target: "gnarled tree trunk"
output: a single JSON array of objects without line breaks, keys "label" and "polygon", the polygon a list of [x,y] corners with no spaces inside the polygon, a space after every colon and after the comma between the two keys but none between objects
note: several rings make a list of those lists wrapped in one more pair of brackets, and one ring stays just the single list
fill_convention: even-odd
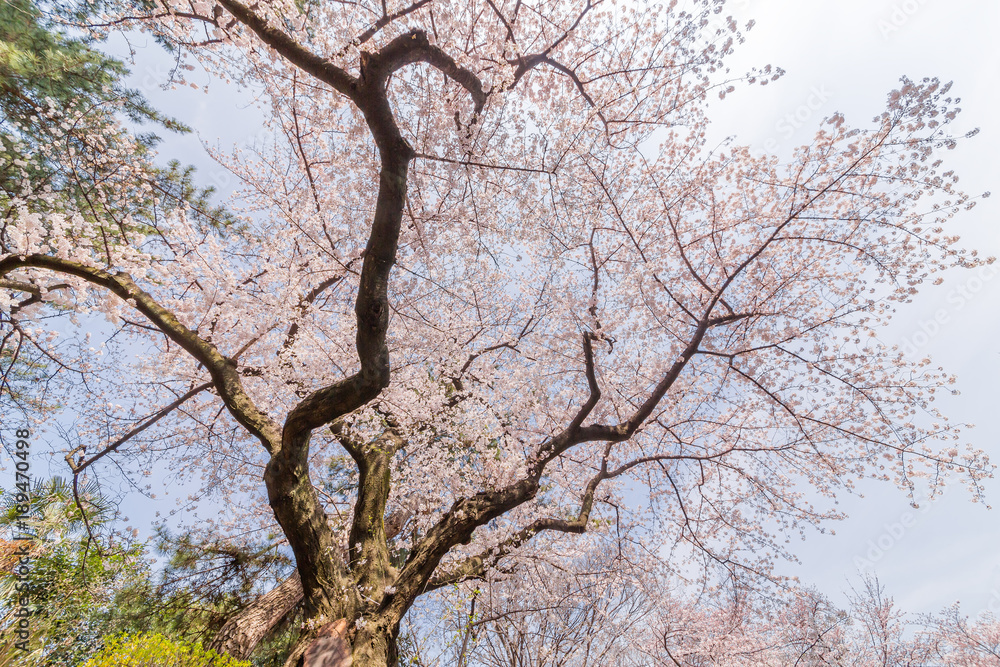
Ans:
[{"label": "gnarled tree trunk", "polygon": [[[255,600],[228,620],[211,641],[209,647],[218,652],[227,654],[239,659],[248,659],[259,643],[272,633],[279,624],[298,609],[303,597],[301,580],[297,571],[273,589]],[[394,509],[385,520],[384,528],[387,541],[394,539],[413,515],[412,507]],[[332,624],[318,633],[316,640],[311,639],[303,643],[299,650],[293,652],[293,663],[306,653],[325,633],[328,637],[334,626],[341,637],[347,637],[347,627],[345,619],[342,625]]]}]

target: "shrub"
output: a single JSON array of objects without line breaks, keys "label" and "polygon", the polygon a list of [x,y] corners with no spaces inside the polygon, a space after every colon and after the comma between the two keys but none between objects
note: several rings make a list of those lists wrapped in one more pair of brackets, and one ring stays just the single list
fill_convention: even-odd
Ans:
[{"label": "shrub", "polygon": [[199,644],[183,641],[174,641],[161,634],[147,634],[145,635],[121,635],[106,638],[104,647],[86,662],[82,667],[250,667],[250,663],[219,654],[214,651],[202,648]]}]

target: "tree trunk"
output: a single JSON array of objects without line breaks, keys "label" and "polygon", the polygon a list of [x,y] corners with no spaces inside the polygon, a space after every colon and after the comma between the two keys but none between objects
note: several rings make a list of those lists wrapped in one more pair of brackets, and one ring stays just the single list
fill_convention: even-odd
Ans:
[{"label": "tree trunk", "polygon": [[296,571],[278,586],[253,602],[227,621],[209,644],[210,648],[220,653],[224,653],[241,660],[248,659],[259,642],[271,633],[278,624],[297,608],[302,600],[303,592],[298,572]]},{"label": "tree trunk", "polygon": [[[276,627],[299,607],[303,597],[301,581],[297,570],[274,589],[256,599],[228,620],[212,640],[208,647],[218,652],[228,654],[238,659],[248,659],[258,644],[274,631]],[[386,540],[392,540],[398,535],[414,513],[412,508],[406,506],[395,509],[385,520]],[[296,661],[311,645],[312,638],[304,641],[300,651],[294,652]]]},{"label": "tree trunk", "polygon": [[300,641],[286,661],[284,667],[397,667],[398,661],[397,641],[398,637],[398,624],[393,624],[385,620],[373,621],[354,626],[353,643],[349,643],[350,632],[346,619],[341,619],[326,625],[317,632]]},{"label": "tree trunk", "polygon": [[397,645],[398,625],[390,626],[384,621],[376,622],[370,621],[356,631],[352,647],[353,663],[347,663],[342,667],[397,667],[398,655]]},{"label": "tree trunk", "polygon": [[346,641],[347,633],[347,622],[345,618],[329,624],[320,630],[317,637],[310,643],[304,654],[303,667],[352,667],[353,663],[350,644]]}]

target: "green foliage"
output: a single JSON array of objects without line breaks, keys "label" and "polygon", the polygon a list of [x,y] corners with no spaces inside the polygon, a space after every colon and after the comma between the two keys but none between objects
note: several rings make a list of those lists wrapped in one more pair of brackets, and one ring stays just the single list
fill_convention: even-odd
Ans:
[{"label": "green foliage", "polygon": [[[140,230],[151,216],[150,197],[137,192],[134,183],[126,184],[129,166],[142,162],[156,139],[153,135],[135,137],[119,126],[122,115],[136,122],[151,122],[172,130],[187,129],[155,111],[139,93],[120,84],[128,71],[122,63],[98,51],[94,40],[79,30],[70,32],[69,26],[86,18],[98,5],[80,0],[1,0],[0,5],[0,206],[8,217],[28,200],[33,211],[77,212],[95,222],[109,245],[116,245],[127,232]],[[33,416],[60,407],[43,399],[34,384],[41,384],[53,374],[51,356],[25,339],[24,332],[14,325],[17,311],[44,298],[40,291],[17,281],[3,281],[0,287],[28,295],[9,314],[0,312],[0,427],[18,412]],[[7,252],[9,239],[0,235],[0,251]]]},{"label": "green foliage", "polygon": [[[214,190],[197,185],[193,169],[175,161],[162,168],[151,163],[155,134],[136,134],[122,126],[123,118],[180,132],[188,128],[154,110],[139,93],[122,85],[128,71],[123,63],[99,51],[100,43],[79,26],[95,16],[106,0],[0,0],[0,209],[23,205],[34,211],[81,215],[92,223],[108,247],[156,236],[157,226],[168,214],[181,212],[207,232],[221,235],[236,227],[235,217],[210,201]],[[186,640],[209,637],[232,614],[260,592],[263,568],[285,564],[271,546],[241,548],[223,544],[197,544],[161,533],[158,546],[171,559],[160,576],[150,571],[147,547],[111,530],[115,510],[93,485],[79,489],[78,500],[67,482],[57,479],[33,489],[35,515],[30,522],[39,535],[32,552],[33,586],[27,598],[37,613],[32,619],[32,652],[27,659],[13,651],[11,637],[0,637],[0,665],[79,665],[101,647],[105,636],[144,630]],[[49,351],[34,346],[17,327],[17,312],[45,298],[36,286],[21,280],[4,280],[0,288],[22,294],[9,313],[0,313],[0,427],[18,411],[33,415],[60,408],[37,391],[56,371]],[[14,577],[0,570],[0,631],[9,624],[14,601]],[[0,527],[12,532],[15,515],[8,496]],[[6,251],[8,240],[0,232],[0,250]]]},{"label": "green foliage", "polygon": [[301,614],[291,614],[283,623],[276,627],[272,633],[261,641],[256,648],[250,658],[252,667],[282,667],[300,637],[300,629],[302,618]]},{"label": "green foliage", "polygon": [[[122,82],[129,71],[122,62],[99,51],[97,42],[80,29],[69,32],[65,26],[85,22],[101,4],[92,1],[4,0],[0,4],[0,202],[30,198],[32,209],[67,209],[91,219],[112,244],[123,241],[128,232],[154,233],[157,219],[181,208],[207,228],[224,229],[235,221],[225,210],[209,203],[214,189],[195,186],[192,169],[173,161],[164,169],[151,164],[151,149],[158,141],[156,134],[128,132],[119,122],[123,116],[138,124],[154,124],[172,131],[189,132],[189,128],[153,109],[139,91],[125,87]],[[145,187],[138,187],[137,178],[145,181]]]},{"label": "green foliage", "polygon": [[155,619],[157,629],[178,637],[206,640],[214,635],[230,617],[276,583],[273,573],[289,569],[290,559],[277,549],[275,541],[239,544],[221,540],[196,540],[189,534],[174,535],[162,529],[156,533],[156,550],[167,558],[153,597],[157,602],[148,610]]},{"label": "green foliage", "polygon": [[[9,568],[0,568],[0,666],[51,667],[70,665],[185,665],[189,662],[128,662],[126,651],[136,650],[136,656],[203,658],[199,642],[210,639],[231,615],[250,602],[272,581],[268,573],[287,568],[288,558],[276,550],[273,544],[239,546],[222,542],[197,542],[187,535],[173,536],[161,530],[157,537],[157,549],[169,559],[159,575],[148,566],[147,546],[115,534],[110,529],[116,509],[104,499],[93,483],[78,488],[79,504],[68,481],[57,478],[36,485],[32,493],[33,513],[26,523],[37,536],[32,549],[31,589],[25,597],[33,612],[29,655],[14,648],[15,636],[2,632],[11,626],[14,607],[24,601],[14,587],[17,581]],[[280,667],[274,656],[287,654],[297,634],[293,623],[288,622],[261,646],[254,667]],[[14,499],[9,495],[2,498],[0,526],[10,533],[18,532]],[[224,660],[211,662],[190,662],[190,664],[228,666],[250,664]],[[0,540],[0,548],[15,543]],[[138,637],[140,632],[156,633],[147,637]]]},{"label": "green foliage", "polygon": [[185,166],[176,160],[171,160],[166,168],[155,168],[155,177],[151,183],[152,188],[160,197],[161,213],[168,213],[175,209],[184,208],[189,219],[196,221],[205,232],[214,231],[218,232],[237,226],[237,219],[227,210],[210,202],[215,190],[212,186],[203,188],[197,185],[194,180],[195,167],[189,165]]},{"label": "green foliage", "polygon": [[[128,71],[123,63],[98,51],[92,39],[78,32],[69,35],[65,26],[84,18],[95,6],[85,2],[53,2],[49,0],[4,0],[0,5],[0,193],[9,197],[19,196],[26,175],[33,183],[44,183],[54,190],[71,191],[74,198],[83,196],[83,191],[108,177],[113,170],[106,167],[96,171],[81,169],[73,176],[86,182],[72,185],[48,150],[55,137],[60,151],[69,151],[96,164],[98,157],[112,147],[95,140],[95,129],[115,125],[117,116],[122,113],[136,123],[151,122],[171,130],[184,131],[188,128],[154,110],[138,91],[129,89],[120,83]],[[139,136],[134,150],[145,151],[158,140],[154,134]]]},{"label": "green foliage", "polygon": [[95,40],[78,31],[70,35],[65,26],[85,21],[98,6],[89,2],[54,2],[50,0],[4,0],[0,5],[0,107],[5,118],[30,135],[46,119],[37,117],[38,112],[47,106],[47,100],[64,105],[76,100],[89,100],[92,112],[101,113],[103,104],[114,103],[132,120],[138,122],[153,122],[171,130],[188,131],[186,127],[153,109],[139,92],[125,87],[120,82],[129,71],[122,62],[108,56],[95,48]]},{"label": "green foliage", "polygon": [[82,667],[250,667],[250,662],[240,661],[203,648],[199,644],[172,640],[160,634],[126,635],[108,638],[103,648],[85,663]]},{"label": "green foliage", "polygon": [[[31,651],[25,658],[13,645],[14,639],[9,634],[0,639],[0,665],[11,659],[25,667],[78,664],[101,645],[103,635],[116,630],[118,610],[116,598],[125,590],[148,578],[149,571],[143,546],[111,532],[108,527],[115,516],[114,508],[102,498],[96,486],[91,484],[78,489],[78,502],[69,483],[58,477],[46,482],[37,482],[32,492],[33,511],[26,523],[36,536],[31,551],[31,588],[25,593],[15,591],[16,580],[9,569],[0,570],[0,625],[6,628],[11,621],[10,614],[16,604],[26,602],[35,612],[31,620]],[[0,526],[15,533],[17,514],[12,497],[4,496]]]},{"label": "green foliage", "polygon": [[47,361],[41,353],[35,349],[27,349],[13,345],[6,345],[5,338],[0,344],[0,368],[5,374],[3,390],[8,400],[22,406],[32,412],[39,413],[47,407],[47,403],[42,399],[37,390],[38,383],[43,382],[47,376]]}]

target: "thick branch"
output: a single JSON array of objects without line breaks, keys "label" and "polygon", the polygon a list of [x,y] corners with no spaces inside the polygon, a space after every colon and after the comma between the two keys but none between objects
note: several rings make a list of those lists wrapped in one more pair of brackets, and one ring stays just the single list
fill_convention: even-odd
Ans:
[{"label": "thick branch", "polygon": [[251,30],[265,43],[273,48],[283,57],[306,72],[329,85],[339,92],[353,99],[357,89],[357,80],[345,71],[307,49],[280,29],[269,25],[266,20],[245,5],[235,0],[218,0],[218,4],[225,8],[242,24]]},{"label": "thick branch", "polygon": [[610,442],[606,447],[599,472],[588,481],[581,498],[581,505],[574,519],[540,518],[515,533],[499,545],[462,561],[447,572],[435,576],[428,583],[426,589],[432,590],[458,583],[469,579],[482,578],[489,567],[524,544],[543,531],[552,531],[579,534],[585,532],[592,512],[596,490],[601,482],[621,474],[622,470],[608,473],[607,462],[612,446]]},{"label": "thick branch", "polygon": [[601,396],[601,391],[597,382],[592,343],[595,334],[589,332],[583,335],[583,345],[585,361],[586,373],[590,393],[588,399],[581,408],[568,427],[567,432],[571,434],[575,433],[596,406]]},{"label": "thick branch", "polygon": [[380,601],[384,589],[392,576],[388,545],[389,534],[384,521],[386,506],[390,491],[390,465],[394,454],[402,443],[401,439],[390,429],[372,443],[365,445],[352,444],[349,438],[340,434],[335,425],[334,432],[357,463],[359,472],[358,497],[355,505],[348,543],[350,564],[359,585],[371,599]]},{"label": "thick branch", "polygon": [[382,610],[388,617],[398,621],[418,596],[423,593],[434,572],[444,555],[455,545],[469,542],[476,527],[480,526],[525,502],[536,495],[540,486],[537,479],[527,478],[498,491],[484,492],[456,501],[442,519],[429,530],[412,551],[397,579],[395,594],[387,596]]},{"label": "thick branch", "polygon": [[46,287],[44,292],[40,286],[15,280],[5,280],[0,280],[0,288],[9,289],[26,293],[30,295],[28,298],[14,305],[10,309],[10,316],[12,317],[22,310],[27,307],[44,301],[44,295],[49,292],[69,288],[69,285],[63,284],[54,285]]},{"label": "thick branch", "polygon": [[[395,261],[405,200],[408,168],[413,152],[400,133],[382,86],[366,84],[351,97],[362,111],[380,152],[382,166],[374,216],[360,274],[355,309],[357,327],[356,346],[360,367],[357,373],[310,394],[291,410],[284,425],[281,448],[267,464],[264,477],[271,506],[293,550],[302,581],[307,616],[336,611],[343,617],[351,617],[362,603],[361,593],[339,556],[339,549],[316,491],[309,478],[309,439],[313,430],[361,407],[379,395],[390,381],[390,362],[386,338],[389,320],[388,287],[389,274]],[[379,468],[379,456],[365,454],[365,465],[370,469]]]},{"label": "thick branch", "polygon": [[234,363],[218,351],[216,347],[182,324],[175,315],[155,301],[152,296],[137,286],[129,274],[121,272],[115,274],[74,261],[43,255],[9,256],[0,261],[0,278],[21,268],[37,268],[78,277],[108,290],[120,298],[129,302],[161,332],[188,352],[209,371],[213,383],[227,408],[234,418],[260,441],[269,452],[273,452],[280,441],[278,426],[256,407],[244,390]]},{"label": "thick branch", "polygon": [[414,30],[397,37],[384,46],[378,53],[370,56],[362,72],[362,76],[366,82],[377,82],[383,85],[391,73],[407,65],[418,62],[426,62],[462,86],[472,97],[475,107],[473,118],[477,117],[485,105],[486,97],[481,81],[473,72],[458,65],[454,59],[440,48],[430,43],[425,32],[421,30]]},{"label": "thick branch", "polygon": [[30,294],[33,296],[41,296],[42,292],[40,287],[31,283],[16,280],[2,279],[0,282],[0,288],[23,292]]},{"label": "thick branch", "polygon": [[[387,293],[389,274],[395,259],[405,198],[410,150],[383,152],[383,166],[372,229],[364,255],[355,307],[357,325],[356,346],[361,367],[358,373],[310,394],[291,411],[285,424],[286,438],[304,434],[360,407],[377,396],[388,383],[390,371],[388,349],[385,345],[389,313]],[[400,136],[401,147],[408,149]]]},{"label": "thick branch", "polygon": [[[711,323],[709,310],[700,322],[687,346],[679,357],[671,366],[647,398],[627,421],[612,425],[594,424],[581,427],[582,420],[580,416],[588,406],[588,402],[569,426],[560,433],[543,444],[539,449],[529,470],[529,476],[541,476],[545,466],[555,458],[572,447],[581,443],[598,441],[621,442],[630,438],[645,422],[673,384],[692,357],[697,353],[700,344]],[[590,379],[592,360],[588,364],[588,380],[591,384],[591,399],[595,380]]]}]

